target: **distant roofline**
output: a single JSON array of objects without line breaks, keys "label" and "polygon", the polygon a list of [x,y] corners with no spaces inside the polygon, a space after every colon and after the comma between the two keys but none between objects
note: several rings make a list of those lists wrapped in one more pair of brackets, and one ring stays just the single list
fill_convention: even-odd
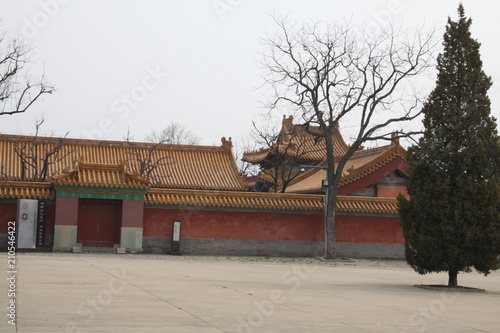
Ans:
[{"label": "distant roofline", "polygon": [[[65,144],[85,146],[130,146],[135,145],[141,148],[150,148],[158,143],[150,142],[132,141],[128,142],[124,140],[122,141],[98,139],[86,139],[72,138],[57,136],[37,136],[38,140],[49,142],[54,142],[63,139]],[[226,149],[224,145],[217,146],[215,145],[196,145],[174,144],[163,143],[158,145],[156,149],[169,150],[179,150],[188,151],[192,150],[201,151],[209,151],[218,150],[225,151]],[[26,135],[6,134],[0,133],[0,140],[8,140],[31,141],[36,136],[32,135]]]}]

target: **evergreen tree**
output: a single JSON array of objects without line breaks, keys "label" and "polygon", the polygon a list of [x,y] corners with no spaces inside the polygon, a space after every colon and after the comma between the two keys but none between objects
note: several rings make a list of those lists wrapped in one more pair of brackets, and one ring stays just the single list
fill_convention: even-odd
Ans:
[{"label": "evergreen tree", "polygon": [[464,16],[464,9],[461,3],[458,9],[459,19],[455,22],[449,18],[443,41],[444,50],[438,57],[437,65],[438,73],[436,85],[423,109],[425,131],[417,146],[411,147],[407,153],[411,176],[408,188],[410,199],[398,198],[403,231],[405,239],[405,256],[409,265],[421,274],[445,271],[449,276],[448,287],[456,287],[458,272],[470,272],[472,268],[486,275],[499,267],[500,243],[500,141],[496,128],[496,121],[490,114],[490,102],[487,92],[492,84],[491,78],[484,73],[479,51],[480,43],[471,37],[470,28],[472,20]]}]

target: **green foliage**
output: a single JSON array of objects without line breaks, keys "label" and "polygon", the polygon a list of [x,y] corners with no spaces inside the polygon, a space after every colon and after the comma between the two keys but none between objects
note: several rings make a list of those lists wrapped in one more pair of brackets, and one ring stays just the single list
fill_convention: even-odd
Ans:
[{"label": "green foliage", "polygon": [[408,188],[409,200],[399,196],[401,223],[405,239],[405,254],[407,262],[420,274],[445,271],[455,273],[462,271],[468,272],[473,268],[486,275],[499,267],[500,243],[500,140],[496,128],[496,121],[490,114],[490,102],[487,92],[491,85],[491,78],[484,73],[479,51],[480,43],[471,38],[470,27],[473,20],[465,18],[463,6],[459,5],[459,18],[456,22],[449,19],[444,36],[444,50],[438,57],[438,74],[436,86],[423,108],[425,132],[418,145],[409,149],[408,158],[411,176]]}]

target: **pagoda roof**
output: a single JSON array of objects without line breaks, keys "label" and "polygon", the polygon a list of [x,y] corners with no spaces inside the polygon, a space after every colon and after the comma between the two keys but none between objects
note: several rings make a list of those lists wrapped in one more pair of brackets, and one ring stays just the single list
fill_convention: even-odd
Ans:
[{"label": "pagoda roof", "polygon": [[[285,153],[289,156],[294,157],[301,160],[313,162],[320,162],[326,158],[326,152],[325,139],[320,136],[320,130],[318,126],[310,126],[297,124],[293,124],[293,116],[283,117],[282,126],[277,141],[273,146],[254,151],[244,152],[242,160],[254,164],[258,164],[265,163],[266,159],[271,158],[276,152]],[[346,153],[349,147],[344,140],[337,125],[333,132],[334,150],[335,155],[342,155]]]}]

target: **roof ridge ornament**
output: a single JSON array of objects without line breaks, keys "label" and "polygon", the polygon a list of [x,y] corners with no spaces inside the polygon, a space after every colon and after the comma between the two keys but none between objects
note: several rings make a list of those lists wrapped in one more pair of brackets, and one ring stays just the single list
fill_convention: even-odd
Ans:
[{"label": "roof ridge ornament", "polygon": [[395,131],[391,133],[391,144],[395,145],[395,144],[399,145],[400,143],[400,138],[399,133],[401,132],[397,131]]},{"label": "roof ridge ornament", "polygon": [[222,147],[225,150],[231,150],[233,146],[232,142],[232,138],[230,136],[227,140],[226,137],[222,137],[221,139]]},{"label": "roof ridge ornament", "polygon": [[283,116],[282,125],[279,138],[277,139],[279,145],[281,140],[281,144],[286,144],[290,142],[294,129],[293,126],[293,119],[294,119],[293,115],[288,116],[284,115]]}]

